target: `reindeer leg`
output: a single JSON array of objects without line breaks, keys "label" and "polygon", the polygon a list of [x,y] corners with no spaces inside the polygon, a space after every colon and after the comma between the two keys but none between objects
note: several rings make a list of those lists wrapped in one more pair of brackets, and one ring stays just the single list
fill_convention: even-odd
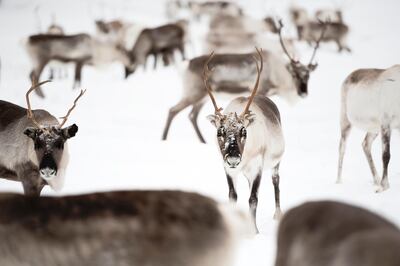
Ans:
[{"label": "reindeer leg", "polygon": [[363,149],[369,165],[371,171],[373,176],[374,185],[378,185],[379,181],[379,179],[373,160],[371,153],[371,147],[373,142],[376,138],[378,135],[378,133],[367,133],[364,140],[362,144]]},{"label": "reindeer leg", "polygon": [[[40,76],[44,68],[48,62],[43,61],[45,62],[40,62],[37,67],[32,70],[30,74],[31,82],[32,84],[36,84],[39,83]],[[37,87],[35,91],[39,97],[43,98],[45,97],[42,90],[41,91],[41,87]]]},{"label": "reindeer leg", "polygon": [[194,104],[193,103],[189,101],[187,100],[189,99],[183,99],[174,106],[169,110],[169,112],[167,120],[163,133],[162,140],[166,140],[167,138],[168,132],[173,119],[178,113],[190,105]]},{"label": "reindeer leg", "polygon": [[250,181],[251,192],[249,200],[249,204],[250,210],[253,220],[254,226],[257,234],[259,231],[256,222],[256,216],[258,201],[258,192],[262,174],[262,173],[261,169],[254,180]]},{"label": "reindeer leg", "polygon": [[55,70],[52,66],[49,70],[50,74],[49,76],[49,80],[53,80],[55,75],[55,73],[54,75]]},{"label": "reindeer leg", "polygon": [[194,128],[197,135],[202,143],[206,143],[204,139],[198,126],[197,120],[199,113],[205,102],[203,101],[201,101],[193,105],[193,107],[189,115],[189,118]]},{"label": "reindeer leg", "polygon": [[38,170],[31,167],[31,166],[27,165],[23,165],[19,171],[17,171],[17,175],[19,179],[22,183],[24,191],[25,196],[40,196],[40,194],[45,184],[44,182],[39,175]]},{"label": "reindeer leg", "polygon": [[237,201],[236,183],[236,177],[232,177],[227,172],[226,174],[229,190],[229,198],[230,202],[232,202],[236,203]]},{"label": "reindeer leg", "polygon": [[158,55],[156,52],[153,57],[154,57],[154,61],[153,68],[155,71],[157,67],[157,63]]},{"label": "reindeer leg", "polygon": [[178,46],[178,50],[180,51],[182,58],[182,60],[186,60],[185,53],[185,51],[184,44],[182,44]]},{"label": "reindeer leg", "polygon": [[339,148],[339,152],[338,169],[338,173],[336,183],[338,184],[342,182],[342,176],[341,178],[342,172],[343,159],[344,157],[347,139],[351,129],[351,126],[349,122],[347,121],[345,121],[342,125],[341,136]]},{"label": "reindeer leg", "polygon": [[383,171],[382,178],[381,182],[380,187],[376,192],[381,192],[388,189],[389,188],[388,175],[388,166],[390,159],[390,148],[391,130],[389,126],[383,126],[381,129],[382,147],[382,151]]},{"label": "reindeer leg", "polygon": [[273,169],[272,177],[273,187],[274,185],[275,203],[275,213],[273,218],[276,220],[280,220],[282,214],[280,206],[280,194],[279,183],[280,179],[279,172],[279,164],[280,166],[279,162]]},{"label": "reindeer leg", "polygon": [[80,86],[81,84],[81,76],[82,68],[84,63],[82,61],[78,61],[76,64],[75,69],[75,78],[73,88],[74,89]]}]

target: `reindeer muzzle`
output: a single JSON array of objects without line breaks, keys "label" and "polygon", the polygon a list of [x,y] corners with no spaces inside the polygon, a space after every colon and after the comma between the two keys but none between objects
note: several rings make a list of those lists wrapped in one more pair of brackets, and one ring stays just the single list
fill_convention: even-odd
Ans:
[{"label": "reindeer muzzle", "polygon": [[46,180],[49,180],[55,177],[57,173],[57,165],[52,155],[50,154],[45,154],[40,164],[39,168],[39,172],[41,177]]},{"label": "reindeer muzzle", "polygon": [[230,168],[236,168],[239,164],[241,162],[241,158],[240,154],[237,154],[233,156],[232,155],[228,155],[225,157],[225,161]]}]

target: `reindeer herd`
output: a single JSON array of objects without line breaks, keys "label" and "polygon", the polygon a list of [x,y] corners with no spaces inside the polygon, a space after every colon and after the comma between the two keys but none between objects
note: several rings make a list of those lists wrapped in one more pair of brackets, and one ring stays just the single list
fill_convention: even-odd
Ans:
[{"label": "reindeer herd", "polygon": [[[264,169],[270,169],[274,189],[275,219],[280,221],[277,238],[276,266],[322,265],[343,266],[379,265],[394,266],[400,264],[400,231],[395,225],[373,213],[356,207],[336,202],[325,201],[305,203],[282,214],[280,203],[280,161],[284,160],[285,142],[282,128],[287,121],[281,117],[278,107],[269,97],[276,95],[293,104],[309,94],[308,82],[311,74],[317,67],[315,56],[322,43],[334,41],[340,51],[351,51],[346,42],[349,30],[340,10],[318,10],[312,19],[303,8],[291,8],[289,13],[297,33],[297,38],[283,38],[283,22],[269,17],[259,20],[247,16],[242,8],[234,2],[168,0],[165,13],[171,22],[153,28],[120,20],[95,22],[97,34],[66,34],[63,28],[53,23],[47,32],[29,36],[25,45],[33,66],[30,74],[31,86],[25,95],[27,108],[0,100],[0,178],[21,182],[25,195],[0,193],[0,251],[1,265],[9,266],[22,265],[72,265],[223,266],[231,265],[238,243],[247,235],[258,231],[257,220],[258,193]],[[179,191],[117,191],[58,197],[39,196],[45,184],[57,191],[63,187],[64,173],[68,165],[68,140],[77,134],[78,125],[63,127],[86,90],[82,90],[61,122],[46,110],[31,108],[30,95],[34,90],[40,98],[45,96],[41,87],[49,81],[40,82],[47,65],[55,61],[74,64],[74,87],[80,87],[82,68],[88,65],[97,66],[119,61],[125,69],[125,79],[140,67],[145,68],[150,57],[156,72],[160,56],[164,67],[176,62],[176,53],[187,63],[182,74],[183,94],[179,102],[170,108],[161,140],[166,140],[173,120],[181,111],[190,106],[189,119],[199,140],[206,143],[197,121],[202,108],[210,98],[215,112],[207,117],[216,130],[215,137],[220,152],[228,186],[228,197],[231,202],[237,202],[237,180],[243,174],[248,181],[250,192],[249,201],[250,216],[233,207],[197,194]],[[362,145],[372,174],[377,193],[389,189],[388,173],[391,131],[400,128],[400,66],[396,65],[385,69],[368,68],[355,70],[343,82],[342,89],[340,122],[341,132],[337,177],[337,183],[342,182],[341,174],[347,138],[353,125],[365,131],[366,135]],[[188,57],[185,47],[195,41],[190,39],[190,24],[204,22],[208,20],[211,26],[204,42],[203,53]],[[381,135],[383,172],[379,175],[371,155],[371,146],[377,135]],[[305,41],[312,46],[312,55],[307,65],[298,61],[295,46],[297,41]],[[226,108],[218,107],[217,100],[221,93],[228,94],[232,99]],[[189,12],[190,19],[176,19],[179,12]],[[266,32],[273,38],[259,38]],[[249,50],[249,46],[256,47],[256,53]],[[243,98],[243,93],[251,95]]]}]

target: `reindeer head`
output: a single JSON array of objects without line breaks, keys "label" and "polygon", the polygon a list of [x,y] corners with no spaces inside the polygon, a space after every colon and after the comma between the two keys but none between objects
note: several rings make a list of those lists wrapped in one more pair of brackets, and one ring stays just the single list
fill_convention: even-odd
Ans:
[{"label": "reindeer head", "polygon": [[32,110],[29,98],[29,94],[35,89],[41,85],[50,81],[44,81],[31,87],[26,94],[26,98],[28,107],[27,112],[27,117],[31,120],[35,127],[27,127],[23,133],[33,140],[35,153],[39,163],[39,172],[42,178],[46,180],[49,180],[53,178],[57,175],[58,165],[63,157],[64,144],[68,139],[74,137],[78,130],[78,126],[74,124],[68,127],[63,128],[63,126],[66,122],[70,114],[75,107],[78,100],[85,92],[84,89],[75,100],[73,105],[68,111],[66,116],[61,118],[64,120],[58,126],[52,125],[42,125],[36,120]]},{"label": "reindeer head", "polygon": [[237,113],[229,113],[223,114],[219,111],[223,109],[217,107],[215,99],[212,94],[212,91],[208,83],[208,78],[211,71],[208,67],[208,64],[211,60],[214,54],[212,53],[205,64],[203,73],[205,86],[212,101],[215,109],[215,115],[209,115],[208,118],[213,125],[217,128],[217,138],[220,150],[226,166],[230,168],[235,168],[240,164],[247,137],[247,127],[256,119],[249,109],[257,90],[259,83],[261,72],[263,68],[263,60],[261,50],[256,49],[259,56],[260,64],[259,67],[257,59],[255,56],[256,65],[258,74],[255,86],[244,110],[239,116]]},{"label": "reindeer head", "polygon": [[320,36],[318,40],[316,40],[316,44],[311,58],[309,63],[306,65],[297,60],[294,60],[292,56],[289,54],[283,41],[282,35],[281,30],[282,32],[283,24],[281,20],[279,22],[278,32],[280,40],[281,45],[284,52],[286,54],[290,61],[287,67],[289,72],[293,78],[297,91],[298,95],[305,98],[308,94],[308,82],[310,73],[316,69],[318,65],[317,63],[312,63],[316,54],[316,52],[323,37],[326,29],[326,23],[323,24],[323,29]]}]

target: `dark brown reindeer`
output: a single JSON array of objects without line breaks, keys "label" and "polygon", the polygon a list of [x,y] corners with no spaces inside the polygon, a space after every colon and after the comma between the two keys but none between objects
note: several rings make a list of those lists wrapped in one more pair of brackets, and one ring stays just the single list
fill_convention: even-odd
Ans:
[{"label": "dark brown reindeer", "polygon": [[264,167],[272,170],[272,182],[274,187],[275,197],[275,211],[274,218],[278,220],[281,216],[279,182],[279,165],[284,152],[285,145],[281,125],[280,114],[278,109],[274,103],[267,97],[256,94],[258,88],[263,67],[263,60],[261,51],[257,49],[260,62],[259,66],[256,57],[257,78],[252,92],[250,98],[239,97],[231,101],[223,113],[221,113],[222,108],[218,108],[210,86],[208,82],[211,72],[209,68],[210,62],[212,62],[213,54],[211,54],[204,66],[204,83],[215,109],[215,114],[207,117],[216,128],[217,132],[216,136],[224,163],[225,170],[229,188],[229,196],[230,200],[236,202],[237,198],[236,187],[236,181],[241,172],[248,180],[251,191],[249,201],[249,205],[253,219],[254,225],[257,231],[256,220],[256,214],[258,202],[258,192]]},{"label": "dark brown reindeer", "polygon": [[[81,81],[81,73],[84,65],[96,65],[108,64],[115,61],[119,61],[123,63],[125,67],[129,69],[131,65],[128,53],[125,49],[106,42],[101,42],[93,38],[87,34],[65,35],[40,34],[30,36],[26,46],[28,53],[32,59],[33,69],[30,74],[32,84],[37,84],[43,70],[48,63],[53,60],[64,62],[70,62],[75,63],[75,78],[74,87],[79,86]],[[44,97],[44,95],[39,86],[36,90],[36,92],[39,96]]]},{"label": "dark brown reindeer", "polygon": [[45,185],[49,185],[55,190],[60,190],[63,185],[65,170],[68,164],[68,149],[66,141],[77,133],[78,127],[74,124],[68,127],[63,128],[68,118],[80,97],[86,92],[82,90],[60,124],[53,115],[42,109],[32,110],[29,98],[29,94],[39,86],[47,82],[45,81],[32,86],[26,94],[27,109],[5,101],[0,101],[0,178],[21,182],[26,195],[39,196],[41,191]]},{"label": "dark brown reindeer", "polygon": [[209,198],[198,194],[179,191],[115,191],[60,197],[43,197],[37,198],[8,193],[0,193],[0,254],[2,266],[15,266],[19,265],[32,266],[69,266],[73,265],[102,266],[121,265],[140,266],[231,266],[238,242],[247,234],[251,232],[251,227],[246,215],[229,205],[220,204]]},{"label": "dark brown reindeer", "polygon": [[[265,66],[260,83],[260,87],[256,94],[268,96],[278,95],[286,100],[290,103],[294,103],[300,99],[308,96],[308,82],[310,73],[316,69],[317,65],[313,61],[324,33],[324,30],[317,40],[310,62],[306,65],[297,60],[294,60],[287,50],[284,43],[281,32],[283,25],[280,20],[278,30],[282,49],[289,59],[287,63],[280,54],[277,55],[267,51],[262,52],[263,61]],[[213,70],[209,78],[214,93],[225,93],[236,95],[243,93],[248,92],[257,74],[256,64],[254,62],[252,53],[244,54],[214,54],[213,61],[209,63],[209,67]],[[166,141],[172,121],[178,113],[189,106],[193,106],[189,118],[200,141],[206,143],[197,124],[198,115],[205,102],[207,95],[207,91],[204,87],[202,75],[202,69],[205,63],[208,59],[208,56],[200,56],[190,60],[183,78],[183,95],[179,102],[170,109],[164,129],[162,139]]]},{"label": "dark brown reindeer", "polygon": [[169,65],[173,59],[174,52],[178,50],[181,54],[183,59],[185,59],[185,41],[187,28],[186,21],[177,21],[179,22],[168,24],[154,28],[146,28],[140,33],[130,53],[130,58],[133,63],[133,68],[130,70],[126,68],[126,77],[132,73],[140,66],[146,67],[147,58],[152,55],[154,56],[154,68],[156,68],[158,56],[161,54],[164,65]]},{"label": "dark brown reindeer", "polygon": [[278,229],[277,252],[275,266],[378,266],[398,266],[400,262],[400,231],[395,225],[383,218],[371,212],[361,208],[342,203],[330,201],[321,201],[319,202],[309,202],[289,210],[283,217]]},{"label": "dark brown reindeer", "polygon": [[[322,39],[322,42],[330,42],[332,41],[336,43],[338,47],[338,51],[340,52],[344,50],[350,52],[352,50],[347,46],[346,41],[349,30],[349,28],[342,20],[341,13],[337,15],[340,16],[336,21],[329,20],[322,24],[321,21],[309,19],[307,13],[304,9],[291,9],[291,16],[297,30],[299,40],[304,40],[310,44],[311,44],[320,36],[322,31],[325,31],[324,36]],[[320,13],[319,17],[323,17]]]}]

